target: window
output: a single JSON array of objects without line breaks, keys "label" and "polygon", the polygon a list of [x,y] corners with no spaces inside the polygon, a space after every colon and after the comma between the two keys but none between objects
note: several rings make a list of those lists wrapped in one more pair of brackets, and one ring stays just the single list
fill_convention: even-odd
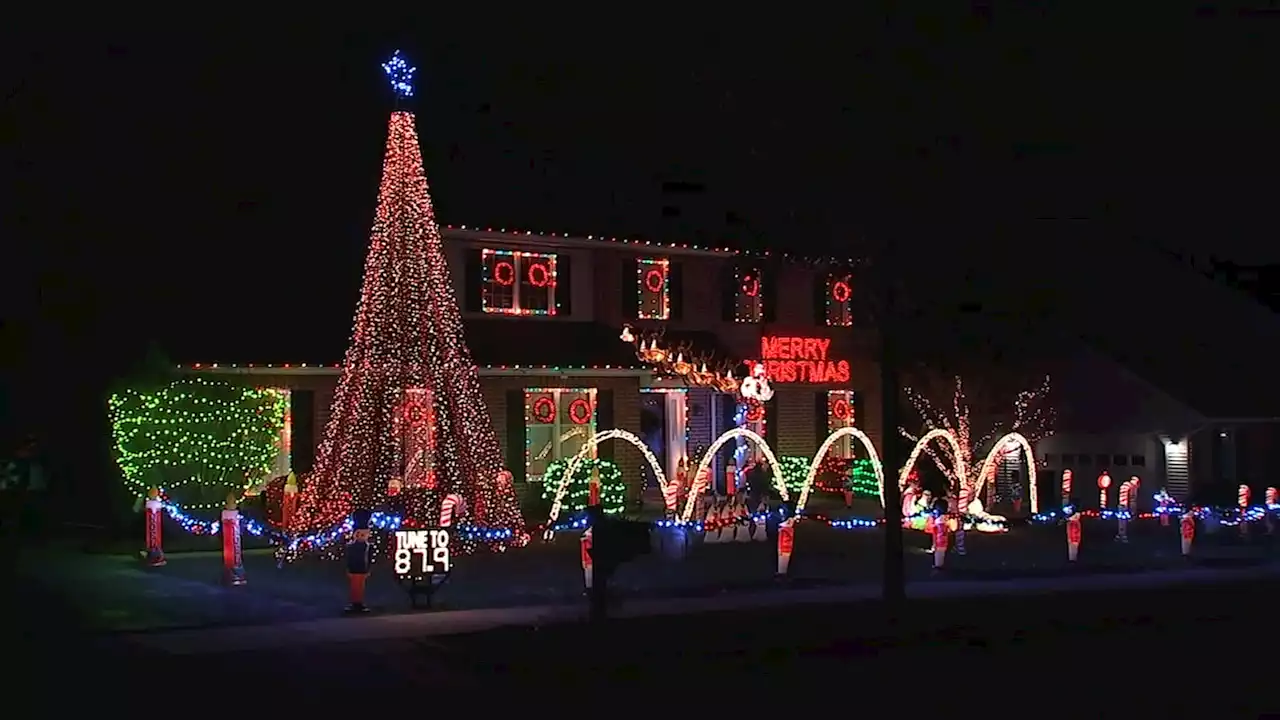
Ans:
[{"label": "window", "polygon": [[557,459],[568,459],[577,454],[596,431],[597,390],[584,388],[530,388],[525,391],[526,464],[526,481],[542,482],[548,465]]},{"label": "window", "polygon": [[1130,459],[1130,465],[1137,467],[1145,467],[1145,456],[1141,455],[1132,455]]},{"label": "window", "polygon": [[1118,454],[1113,456],[1112,461],[1112,465],[1119,467],[1127,465],[1127,456],[1125,455]]},{"label": "window", "polygon": [[1105,454],[1097,454],[1097,463],[1098,467],[1102,468],[1106,468],[1109,463],[1109,456]]},{"label": "window", "polygon": [[659,320],[667,320],[671,318],[670,295],[670,261],[662,257],[657,259],[638,259],[637,264],[637,291],[638,319]]},{"label": "window", "polygon": [[825,316],[826,324],[830,326],[849,326],[853,325],[852,310],[851,274],[833,274],[828,276],[825,296],[826,308]]},{"label": "window", "polygon": [[761,271],[757,268],[738,268],[735,272],[735,290],[734,321],[745,323],[757,323],[762,321],[764,314]]},{"label": "window", "polygon": [[1091,466],[1092,456],[1087,454],[1082,454],[1078,456],[1078,464],[1086,467]]},{"label": "window", "polygon": [[487,313],[519,315],[556,315],[556,254],[484,249],[481,256],[483,273],[482,294],[482,310]]},{"label": "window", "polygon": [[[841,428],[856,426],[857,416],[857,400],[856,393],[852,391],[841,390],[827,392],[827,435]],[[854,438],[850,436],[844,436],[829,449],[829,454],[848,459],[854,457]]]},{"label": "window", "polygon": [[1064,467],[1074,464],[1076,459],[1074,455],[1070,454],[1062,454],[1062,463]]}]

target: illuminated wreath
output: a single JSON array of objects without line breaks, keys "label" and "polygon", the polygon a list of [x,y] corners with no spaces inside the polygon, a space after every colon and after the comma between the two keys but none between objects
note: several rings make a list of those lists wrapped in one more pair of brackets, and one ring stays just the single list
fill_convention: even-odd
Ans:
[{"label": "illuminated wreath", "polygon": [[515,269],[512,263],[505,261],[500,261],[494,265],[493,272],[493,278],[499,285],[508,286],[512,285],[515,281],[516,275]]},{"label": "illuminated wreath", "polygon": [[664,274],[661,270],[655,269],[650,269],[645,273],[644,280],[645,288],[652,293],[657,293],[661,291],[665,281]]},{"label": "illuminated wreath", "polygon": [[845,280],[838,280],[833,284],[831,293],[834,300],[839,303],[847,302],[851,296],[851,288]]},{"label": "illuminated wreath", "polygon": [[849,420],[852,416],[852,409],[848,401],[841,398],[834,401],[832,405],[832,414],[837,418],[841,420]]},{"label": "illuminated wreath", "polygon": [[546,287],[550,282],[550,271],[547,265],[542,263],[532,263],[528,269],[528,279],[530,284],[534,287]]},{"label": "illuminated wreath", "polygon": [[568,411],[571,422],[578,425],[585,425],[590,423],[593,414],[591,404],[589,401],[583,398],[576,398],[570,405]]},{"label": "illuminated wreath", "polygon": [[532,415],[534,420],[540,424],[550,424],[554,422],[556,418],[556,409],[555,402],[549,397],[545,396],[541,396],[534,401],[532,408]]},{"label": "illuminated wreath", "polygon": [[742,292],[747,296],[752,297],[756,297],[759,292],[759,282],[757,278],[751,275],[743,276],[741,288]]}]

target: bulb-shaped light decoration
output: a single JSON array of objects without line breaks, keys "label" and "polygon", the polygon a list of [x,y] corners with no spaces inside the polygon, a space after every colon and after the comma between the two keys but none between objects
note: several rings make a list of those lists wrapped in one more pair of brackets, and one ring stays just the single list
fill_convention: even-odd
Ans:
[{"label": "bulb-shaped light decoration", "polygon": [[416,67],[410,67],[406,60],[402,57],[400,51],[396,50],[392,57],[386,62],[381,65],[398,99],[413,97],[413,76],[417,69]]}]

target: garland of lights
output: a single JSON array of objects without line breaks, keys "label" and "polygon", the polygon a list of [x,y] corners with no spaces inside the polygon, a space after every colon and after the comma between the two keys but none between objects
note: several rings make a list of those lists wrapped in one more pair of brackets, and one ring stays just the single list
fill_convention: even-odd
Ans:
[{"label": "garland of lights", "polygon": [[[397,110],[391,114],[377,205],[354,328],[313,472],[303,481],[289,531],[292,550],[306,545],[300,538],[344,523],[355,510],[376,510],[387,504],[390,481],[403,475],[403,458],[385,449],[397,447],[395,413],[405,390],[429,388],[435,409],[430,448],[436,488],[405,491],[395,498],[406,524],[425,526],[439,516],[439,504],[447,494],[461,494],[477,526],[510,529],[490,543],[496,549],[527,542],[515,489],[505,468],[500,448],[482,393],[476,367],[464,342],[464,329],[430,195],[413,113]],[[403,99],[412,94],[412,68],[393,62],[384,67],[395,93]],[[542,271],[526,268],[530,285],[555,286],[553,259]],[[471,550],[476,544],[464,536],[459,551]]]},{"label": "garland of lights", "polygon": [[[626,487],[619,468],[616,464],[608,460],[593,458],[586,458],[577,464],[562,501],[563,508],[573,514],[585,511],[589,497],[592,474],[598,468],[600,484],[600,501],[605,514],[621,514],[625,508]],[[570,463],[570,459],[557,459],[547,466],[545,477],[552,481],[543,483],[542,497],[549,503],[555,502],[559,482]]]},{"label": "garland of lights", "polygon": [[[197,377],[179,379],[155,391],[124,390],[109,397],[109,406],[115,457],[126,485],[135,496],[144,498],[151,487],[162,488],[169,493],[191,485],[220,490],[243,487],[250,481],[269,472],[280,451],[279,443],[288,410],[287,393],[273,388],[255,388]],[[220,502],[188,505],[195,510],[222,506]]]}]

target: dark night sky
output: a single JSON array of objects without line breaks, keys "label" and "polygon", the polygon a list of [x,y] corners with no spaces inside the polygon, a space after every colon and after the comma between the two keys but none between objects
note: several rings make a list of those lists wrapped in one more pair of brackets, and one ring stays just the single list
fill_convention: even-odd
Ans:
[{"label": "dark night sky", "polygon": [[[967,12],[935,17],[716,18],[713,23],[683,16],[546,19],[502,12],[503,25],[430,16],[418,22],[346,23],[340,29],[195,30],[158,40],[107,33],[5,44],[4,172],[4,249],[23,276],[6,286],[8,366],[24,369],[53,357],[90,357],[117,366],[142,341],[246,323],[348,323],[357,293],[391,102],[378,65],[398,46],[418,66],[419,96],[414,103],[440,222],[594,234],[664,236],[662,180],[704,182],[708,208],[744,219],[728,242],[854,254],[870,239],[917,243],[977,257],[1016,241],[1031,254],[1041,242],[1070,242],[1073,233],[1102,234],[1206,251],[1247,262],[1276,261],[1273,212],[1277,142],[1275,17],[1202,14],[1095,18],[1072,14]],[[1070,227],[1041,238],[1022,230],[1040,220]]]}]

